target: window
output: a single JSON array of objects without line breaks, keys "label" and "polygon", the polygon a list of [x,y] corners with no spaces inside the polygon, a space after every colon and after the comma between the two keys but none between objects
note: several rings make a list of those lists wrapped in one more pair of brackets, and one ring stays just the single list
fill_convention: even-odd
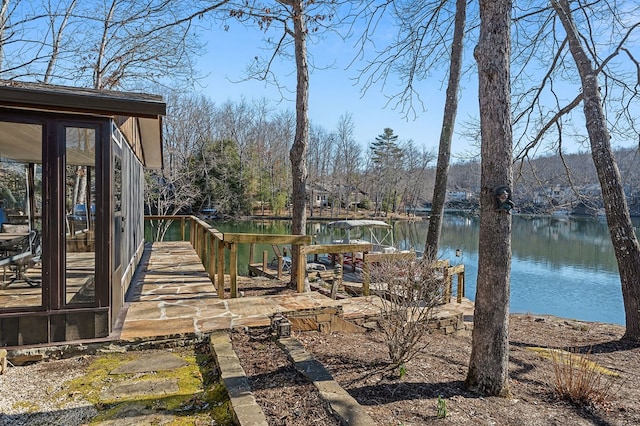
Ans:
[{"label": "window", "polygon": [[95,128],[65,127],[65,151],[66,155],[65,176],[66,241],[66,261],[64,294],[65,303],[69,305],[82,304],[94,304],[96,295],[95,291],[96,251],[95,237],[96,209],[96,175],[95,171],[96,143],[97,132]]},{"label": "window", "polygon": [[42,292],[41,238],[42,232],[42,125],[33,123],[20,123],[0,120],[0,300],[0,310],[27,307],[39,307],[43,305]]}]

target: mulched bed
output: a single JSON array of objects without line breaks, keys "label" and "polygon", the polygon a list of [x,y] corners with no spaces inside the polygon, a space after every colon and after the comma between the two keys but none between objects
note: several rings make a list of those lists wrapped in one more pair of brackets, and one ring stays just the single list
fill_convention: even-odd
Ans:
[{"label": "mulched bed", "polygon": [[[468,369],[472,340],[470,330],[450,337],[436,333],[424,337],[427,348],[404,365],[405,375],[400,378],[399,371],[390,369],[387,348],[382,334],[375,332],[356,334],[306,332],[293,334],[331,373],[339,384],[355,398],[378,424],[403,426],[435,424],[464,425],[640,425],[640,344],[620,342],[625,327],[610,324],[592,323],[539,315],[511,315],[510,320],[510,388],[513,398],[484,397],[466,389],[464,383]],[[247,372],[256,382],[256,397],[260,399],[273,424],[309,425],[334,424],[323,409],[320,413],[322,420],[304,410],[323,406],[323,402],[306,394],[315,392],[293,368],[287,357],[268,336],[236,334],[234,338],[234,346]],[[588,359],[618,373],[620,377],[602,376],[596,390],[603,399],[598,404],[577,404],[559,398],[554,391],[554,363],[528,347],[556,348],[587,355]],[[254,295],[295,292],[282,284],[276,287],[267,280],[248,289],[246,295]],[[446,407],[446,418],[438,417],[438,397]],[[281,392],[280,383],[287,383]]]},{"label": "mulched bed", "polygon": [[332,415],[313,384],[308,382],[304,376],[297,372],[289,358],[277,344],[269,330],[233,331],[232,336],[232,345],[249,380],[252,390],[257,402],[261,407],[270,425],[292,426],[309,425],[336,426],[340,424]]}]

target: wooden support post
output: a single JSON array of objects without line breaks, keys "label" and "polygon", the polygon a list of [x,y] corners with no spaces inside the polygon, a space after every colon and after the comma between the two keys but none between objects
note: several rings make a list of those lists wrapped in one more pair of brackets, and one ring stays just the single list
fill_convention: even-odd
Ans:
[{"label": "wooden support post", "polygon": [[[292,254],[293,259],[297,258],[298,260],[296,279],[297,280],[296,284],[297,292],[302,294],[304,291],[304,284],[306,272],[306,255],[301,248],[303,247],[299,244],[293,244],[291,248],[293,253]],[[292,270],[295,266],[297,265],[292,265]]]},{"label": "wooden support post", "polygon": [[277,269],[277,278],[280,279],[282,278],[283,274],[283,257],[279,255],[277,257],[277,264],[278,262]]},{"label": "wooden support post", "polygon": [[207,236],[208,232],[206,227],[202,227],[202,232],[200,240],[201,240],[200,245],[201,243],[200,252],[200,257],[203,264],[205,263],[207,247],[206,240],[207,242]]},{"label": "wooden support post", "polygon": [[229,262],[230,287],[231,298],[238,298],[237,283],[237,265],[238,243],[232,243],[231,246]]},{"label": "wooden support post", "polygon": [[370,265],[367,258],[367,253],[363,253],[363,296],[369,296],[370,294],[370,281],[371,277],[370,270]]},{"label": "wooden support post", "polygon": [[465,283],[465,279],[464,264],[459,264],[461,265],[456,265],[447,269],[451,270],[450,271],[450,279],[452,280],[454,273],[457,277],[457,303],[461,303],[464,296],[465,291],[464,287]]},{"label": "wooden support post", "polygon": [[208,233],[207,245],[209,250],[208,267],[208,274],[211,281],[215,284],[216,268],[216,259],[217,261],[215,250],[215,239],[213,233]]},{"label": "wooden support post", "polygon": [[268,251],[264,250],[263,252],[263,256],[262,263],[263,272],[266,272],[268,265]]},{"label": "wooden support post", "polygon": [[451,283],[450,268],[449,269],[448,267],[443,269],[443,302],[446,303],[450,303],[452,287]]},{"label": "wooden support post", "polygon": [[331,299],[336,299],[337,297],[337,292],[342,282],[342,273],[340,268],[339,267],[336,269],[334,269],[333,274],[332,285],[330,295]]},{"label": "wooden support post", "polygon": [[216,249],[217,246],[216,241],[216,237],[211,233],[209,233],[209,275],[211,278],[211,282],[216,282],[216,267],[218,264],[218,253]]},{"label": "wooden support post", "polygon": [[251,265],[254,261],[254,254],[255,244],[253,243],[250,244],[249,259],[248,264]]},{"label": "wooden support post", "polygon": [[224,242],[221,240],[217,240],[217,260],[218,286],[217,284],[219,298],[224,299],[225,295],[225,285],[224,278],[225,280],[224,267]]}]

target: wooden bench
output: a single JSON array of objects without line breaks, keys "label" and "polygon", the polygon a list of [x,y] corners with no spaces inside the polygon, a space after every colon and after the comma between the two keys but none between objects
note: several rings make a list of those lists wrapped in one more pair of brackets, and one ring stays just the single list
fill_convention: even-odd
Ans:
[{"label": "wooden bench", "polygon": [[335,300],[340,285],[342,282],[342,277],[341,268],[337,267],[339,268],[324,270],[312,270],[308,271],[307,276],[310,282],[320,280],[326,283],[331,284],[330,297]]},{"label": "wooden bench", "polygon": [[341,280],[341,275],[337,269],[331,269],[327,270],[313,270],[309,271],[308,276],[311,281],[313,278],[321,280],[328,283],[331,283],[336,280]]}]

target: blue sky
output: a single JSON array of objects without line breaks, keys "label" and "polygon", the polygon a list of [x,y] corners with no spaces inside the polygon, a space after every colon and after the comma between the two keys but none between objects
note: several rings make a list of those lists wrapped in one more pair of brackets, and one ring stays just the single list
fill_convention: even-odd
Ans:
[{"label": "blue sky", "polygon": [[[335,130],[341,115],[350,113],[355,127],[355,140],[366,148],[387,127],[392,128],[401,141],[413,140],[416,145],[437,151],[445,93],[440,80],[445,76],[421,82],[418,86],[425,105],[426,111],[417,106],[418,118],[406,117],[401,111],[385,105],[387,100],[381,86],[371,87],[364,96],[354,79],[358,74],[357,67],[346,69],[356,52],[353,43],[333,37],[307,47],[317,67],[310,74],[310,118],[313,124],[322,126],[328,131]],[[269,98],[276,104],[282,97],[274,86],[255,80],[237,82],[246,76],[246,68],[256,56],[265,54],[262,38],[264,34],[255,29],[232,25],[228,31],[214,28],[206,34],[207,54],[200,59],[198,66],[201,72],[208,75],[202,82],[205,86],[201,93],[218,104],[230,100]],[[280,76],[285,78],[290,92],[287,98],[275,106],[280,109],[295,111],[295,75],[291,73],[292,65],[282,61],[275,66]],[[477,100],[466,95],[461,101],[462,110],[457,117],[462,121],[477,108]],[[468,142],[454,136],[453,152],[466,151]],[[475,76],[473,81],[464,80],[462,84],[476,92]],[[390,87],[384,90],[387,94],[398,89]]]},{"label": "blue sky", "polygon": [[[409,116],[387,104],[387,95],[397,92],[400,87],[397,81],[389,81],[384,89],[381,85],[372,86],[363,96],[361,92],[362,85],[355,82],[361,63],[346,69],[357,53],[354,40],[346,41],[330,35],[322,42],[308,45],[308,51],[316,68],[311,70],[310,85],[309,113],[312,124],[319,125],[329,132],[335,130],[341,115],[350,113],[355,127],[355,140],[365,148],[387,127],[392,128],[401,141],[412,140],[418,146],[437,151],[444,103],[447,75],[445,70],[436,71],[434,76],[414,84],[424,103],[425,111],[416,103],[417,117]],[[228,100],[237,101],[244,97],[248,100],[266,98],[272,101],[277,109],[295,111],[295,73],[293,59],[278,59],[273,69],[277,72],[281,83],[285,83],[290,91],[284,101],[274,86],[255,80],[236,82],[245,79],[247,66],[258,56],[267,56],[263,39],[266,35],[253,26],[248,28],[231,21],[228,31],[215,27],[204,33],[207,54],[200,58],[198,66],[202,74],[206,74],[201,93],[217,103],[222,103]],[[479,148],[460,135],[464,122],[478,119],[477,76],[473,72],[462,76],[456,127],[452,145],[453,161],[479,154]],[[589,146],[575,143],[570,127],[575,126],[574,131],[584,135],[583,113],[581,105],[575,109],[573,118],[565,121],[566,137],[562,140],[565,152],[587,151]],[[557,81],[554,85],[554,96],[559,95],[565,104],[579,93],[579,88],[573,83]],[[374,41],[380,49],[395,35],[392,26],[381,24],[376,33]],[[613,133],[612,144],[614,148],[621,147],[637,146],[638,140],[617,140]],[[472,51],[475,46],[467,45],[464,54],[466,65],[473,64]],[[549,154],[549,144],[554,144],[555,140],[549,140],[537,151],[538,155]],[[552,101],[547,107],[554,107]]]}]

